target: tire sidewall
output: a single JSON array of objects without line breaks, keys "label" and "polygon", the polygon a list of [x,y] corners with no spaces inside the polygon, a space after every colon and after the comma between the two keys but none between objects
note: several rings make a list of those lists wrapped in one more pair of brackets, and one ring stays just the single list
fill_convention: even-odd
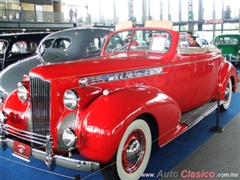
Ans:
[{"label": "tire sidewall", "polygon": [[[131,123],[126,130],[121,140],[117,151],[116,158],[116,168],[118,175],[120,179],[129,180],[134,180],[139,179],[146,168],[150,157],[152,144],[152,140],[151,131],[148,125],[145,120],[139,119],[137,119]],[[140,129],[144,134],[146,142],[146,145],[145,154],[140,166],[139,167],[135,172],[130,174],[130,173],[125,172],[125,171],[122,164],[122,151],[126,140],[133,130],[135,130],[136,129]]]},{"label": "tire sidewall", "polygon": [[229,96],[227,102],[224,101],[221,107],[222,112],[223,111],[226,111],[229,107],[231,102],[232,94],[232,83],[230,78],[227,83],[226,88],[229,88]]}]

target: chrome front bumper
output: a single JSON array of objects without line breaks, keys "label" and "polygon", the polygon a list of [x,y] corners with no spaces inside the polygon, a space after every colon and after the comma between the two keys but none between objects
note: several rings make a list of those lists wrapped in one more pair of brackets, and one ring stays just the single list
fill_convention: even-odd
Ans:
[{"label": "chrome front bumper", "polygon": [[[37,149],[31,149],[31,157],[35,157],[34,158],[39,160],[44,161],[50,170],[53,170],[55,166],[59,166],[74,170],[81,171],[87,171],[87,172],[99,170],[100,166],[100,164],[96,162],[85,161],[83,160],[79,160],[67,157],[59,156],[60,155],[49,154],[46,152],[41,151]],[[4,150],[6,150],[9,146],[9,148],[13,149],[13,140],[3,137],[5,136],[0,135],[0,148]]]}]

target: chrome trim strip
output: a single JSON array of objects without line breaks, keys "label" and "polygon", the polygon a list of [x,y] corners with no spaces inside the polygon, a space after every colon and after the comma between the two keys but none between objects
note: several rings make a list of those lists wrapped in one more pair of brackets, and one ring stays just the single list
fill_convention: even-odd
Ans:
[{"label": "chrome trim strip", "polygon": [[44,135],[34,133],[21,130],[18,129],[8,125],[5,125],[1,123],[0,124],[2,128],[1,129],[5,134],[14,136],[15,137],[19,138],[26,141],[37,144],[45,146],[47,140],[47,136],[42,136]]},{"label": "chrome trim strip", "polygon": [[22,133],[26,134],[32,137],[32,136],[36,136],[44,138],[45,138],[47,137],[43,135],[30,132],[18,129],[6,124],[5,127],[8,129],[6,130],[14,131],[18,131]]},{"label": "chrome trim strip", "polygon": [[167,65],[159,67],[149,68],[144,69],[140,69],[129,71],[115,73],[109,74],[95,75],[97,76],[82,77],[79,81],[80,86],[87,86],[105,83],[108,82],[112,82],[124,79],[129,79],[133,78],[144,77],[153,75],[164,74],[168,72],[163,70],[169,67],[174,67],[184,65],[195,64],[201,62],[210,61],[216,59],[216,57],[210,57],[206,59],[193,60],[195,61],[190,60],[181,62],[182,61],[176,62],[176,64]]},{"label": "chrome trim strip", "polygon": [[79,80],[79,84],[82,86],[86,86],[98,84],[109,82],[112,82],[125,79],[129,79],[141,77],[155,75],[159,74],[163,74],[163,67],[154,67],[156,68],[151,68],[145,69],[135,70],[123,72],[116,73],[110,74],[105,74],[96,76],[84,77]]},{"label": "chrome trim strip", "polygon": [[33,73],[30,72],[29,75],[29,77],[36,78],[40,78],[42,80],[50,83],[52,81],[44,79],[41,75]]}]

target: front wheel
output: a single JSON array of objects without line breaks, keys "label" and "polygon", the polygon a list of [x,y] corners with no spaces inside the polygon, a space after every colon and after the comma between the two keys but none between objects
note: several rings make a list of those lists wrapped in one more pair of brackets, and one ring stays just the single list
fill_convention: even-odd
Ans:
[{"label": "front wheel", "polygon": [[136,180],[140,178],[146,167],[148,163],[150,157],[152,144],[152,140],[151,131],[148,124],[142,119],[136,119],[129,125],[124,134],[121,140],[117,150],[113,158],[107,165],[103,165],[102,174],[105,179],[111,179],[118,180],[116,179],[127,180]]},{"label": "front wheel", "polygon": [[224,100],[222,105],[221,103],[220,110],[221,112],[226,111],[229,107],[231,102],[232,94],[232,83],[231,79],[229,79],[224,93]]}]

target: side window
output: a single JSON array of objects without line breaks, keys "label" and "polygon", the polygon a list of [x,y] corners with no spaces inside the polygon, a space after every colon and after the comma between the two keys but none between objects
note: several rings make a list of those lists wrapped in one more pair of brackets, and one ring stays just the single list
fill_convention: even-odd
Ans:
[{"label": "side window", "polygon": [[47,39],[42,43],[44,47],[45,48],[50,48],[54,40],[55,39]]},{"label": "side window", "polygon": [[87,47],[86,51],[89,53],[94,53],[99,51],[100,47],[101,43],[100,45],[101,42],[99,38],[94,38],[89,44]]},{"label": "side window", "polygon": [[7,42],[4,41],[0,41],[0,54],[3,54],[7,48],[8,44],[7,46]]},{"label": "side window", "polygon": [[35,42],[28,42],[24,41],[21,41],[14,43],[11,50],[13,54],[21,54],[32,53],[36,51],[37,47],[37,43]]},{"label": "side window", "polygon": [[71,42],[72,41],[68,38],[59,38],[54,41],[56,42],[54,42],[52,47],[55,48],[62,49],[66,49],[70,46]]},{"label": "side window", "polygon": [[11,50],[13,54],[24,54],[29,53],[29,49],[28,44],[24,41],[19,41],[15,43],[14,43]]},{"label": "side window", "polygon": [[223,38],[216,38],[215,41],[216,44],[223,44],[224,42]]},{"label": "side window", "polygon": [[208,45],[208,42],[204,39],[202,39],[202,45]]},{"label": "side window", "polygon": [[118,51],[122,52],[127,50],[127,47],[126,47],[130,41],[130,36],[131,38],[132,31],[124,31],[113,35],[112,36],[109,40],[107,45],[106,52],[112,52],[114,49],[114,52],[120,52]]},{"label": "side window", "polygon": [[[121,48],[124,44],[121,38],[119,36],[115,35],[111,37],[108,43],[107,48],[107,52],[112,52],[110,51],[115,50],[116,53],[118,50],[116,49],[120,48],[119,51]],[[126,41],[128,40],[123,41],[126,42],[125,44],[127,43]]]},{"label": "side window", "polygon": [[28,48],[29,46],[28,50],[31,52],[35,52],[37,48],[37,43],[35,42],[30,42]]}]

